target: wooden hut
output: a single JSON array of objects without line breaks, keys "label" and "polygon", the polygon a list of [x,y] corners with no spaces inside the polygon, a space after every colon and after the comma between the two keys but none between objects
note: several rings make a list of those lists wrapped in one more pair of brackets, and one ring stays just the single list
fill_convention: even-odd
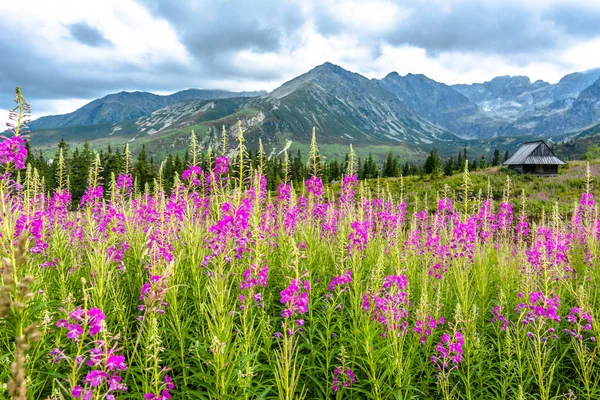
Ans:
[{"label": "wooden hut", "polygon": [[538,175],[554,175],[558,174],[558,166],[567,164],[557,157],[543,140],[539,140],[525,143],[518,149],[516,153],[502,164],[520,173]]}]

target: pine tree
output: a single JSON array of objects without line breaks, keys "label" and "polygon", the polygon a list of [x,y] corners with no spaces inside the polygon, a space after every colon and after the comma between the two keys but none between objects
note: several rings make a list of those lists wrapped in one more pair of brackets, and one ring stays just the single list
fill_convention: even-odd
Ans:
[{"label": "pine tree", "polygon": [[465,160],[461,151],[458,152],[456,169],[457,171],[461,171],[461,169],[464,169]]},{"label": "pine tree", "polygon": [[405,162],[402,169],[402,176],[409,176],[410,174],[410,166],[408,162]]},{"label": "pine tree", "polygon": [[154,174],[151,165],[148,161],[147,156],[145,145],[142,145],[142,148],[134,165],[133,170],[134,179],[137,180],[137,184],[139,188],[144,188],[146,184],[151,185],[154,179]]},{"label": "pine tree", "polygon": [[503,162],[506,162],[509,158],[509,154],[508,149],[505,153],[504,157]]},{"label": "pine tree", "polygon": [[480,169],[484,169],[487,168],[487,161],[484,155],[482,155],[479,163],[479,167]]},{"label": "pine tree", "polygon": [[382,176],[385,177],[394,177],[398,176],[398,161],[396,157],[392,155],[392,152],[390,151],[386,160],[383,165],[382,172]]},{"label": "pine tree", "polygon": [[444,165],[444,171],[445,175],[449,176],[452,175],[456,168],[453,157],[449,157],[446,161]]},{"label": "pine tree", "polygon": [[369,153],[369,156],[365,162],[363,166],[363,173],[364,179],[370,179],[375,178],[379,176],[379,170],[377,164],[373,158],[371,153]]},{"label": "pine tree", "polygon": [[500,153],[498,149],[495,149],[492,162],[492,166],[496,166],[500,165],[501,161],[500,160]]},{"label": "pine tree", "polygon": [[173,165],[174,163],[174,170],[176,174],[176,175],[181,176],[181,175],[185,168],[184,169],[184,164],[181,158],[179,153],[177,153],[174,160]]},{"label": "pine tree", "polygon": [[469,169],[470,171],[474,171],[478,169],[478,164],[476,159],[473,159],[469,165]]},{"label": "pine tree", "polygon": [[85,191],[87,187],[88,170],[89,164],[86,165],[84,160],[80,153],[78,148],[75,148],[72,154],[70,161],[71,168],[69,176],[70,180],[72,197],[73,197],[73,204],[78,204]]},{"label": "pine tree", "polygon": [[436,151],[432,150],[427,158],[423,167],[423,172],[426,174],[439,175],[442,170],[441,164],[441,160]]}]

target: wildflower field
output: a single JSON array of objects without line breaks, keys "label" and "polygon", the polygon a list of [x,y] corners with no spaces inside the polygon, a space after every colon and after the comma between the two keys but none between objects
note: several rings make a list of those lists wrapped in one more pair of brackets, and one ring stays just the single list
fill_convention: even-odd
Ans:
[{"label": "wildflower field", "polygon": [[151,187],[139,188],[132,178],[129,164],[109,182],[99,180],[100,162],[91,167],[88,188],[79,204],[72,204],[68,182],[60,173],[58,189],[48,194],[34,168],[24,165],[23,143],[18,124],[0,145],[3,178],[0,183],[2,266],[0,318],[0,398],[22,399],[509,399],[600,399],[598,345],[600,222],[589,175],[573,212],[559,212],[558,199],[548,199],[548,208],[538,219],[528,219],[528,203],[523,193],[512,193],[509,179],[500,198],[494,198],[492,188],[474,186],[465,168],[460,191],[436,193],[436,211],[430,211],[423,200],[389,193],[384,183],[357,181],[351,161],[338,191],[320,183],[318,148],[313,142],[309,163],[311,176],[302,187],[291,187],[285,177],[274,192],[267,191],[261,163],[253,167],[244,160],[244,133],[206,169],[196,164],[198,151],[192,139],[191,161],[171,189],[163,186],[160,176]]}]

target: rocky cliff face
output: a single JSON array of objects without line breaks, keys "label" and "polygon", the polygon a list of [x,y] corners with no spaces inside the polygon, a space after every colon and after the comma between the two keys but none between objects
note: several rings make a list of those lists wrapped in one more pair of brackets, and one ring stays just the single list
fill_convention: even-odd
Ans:
[{"label": "rocky cliff face", "polygon": [[292,135],[299,140],[308,140],[313,126],[319,131],[320,140],[332,143],[342,142],[383,143],[424,142],[429,143],[445,131],[419,115],[396,96],[388,91],[376,80],[370,80],[358,74],[352,73],[330,63],[326,63],[286,83],[266,96],[249,102],[265,110],[269,129]]}]

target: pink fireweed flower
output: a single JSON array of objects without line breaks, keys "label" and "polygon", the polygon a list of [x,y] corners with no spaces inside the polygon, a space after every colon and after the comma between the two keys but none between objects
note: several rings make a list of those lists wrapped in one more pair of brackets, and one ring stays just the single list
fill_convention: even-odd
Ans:
[{"label": "pink fireweed flower", "polygon": [[94,336],[98,334],[102,329],[103,322],[105,318],[105,314],[98,308],[91,308],[87,313],[89,326],[90,330],[90,334]]},{"label": "pink fireweed flower", "polygon": [[246,289],[253,288],[257,286],[267,287],[268,268],[264,262],[264,267],[259,270],[254,264],[250,270],[250,268],[246,269],[243,274],[243,279],[240,285],[240,289]]},{"label": "pink fireweed flower", "polygon": [[125,242],[120,245],[116,244],[107,248],[107,260],[119,264],[121,268],[122,266],[124,254],[128,251],[130,247],[129,243]]},{"label": "pink fireweed flower", "polygon": [[419,342],[421,345],[425,343],[428,337],[432,335],[438,326],[444,326],[445,320],[443,316],[437,319],[432,316],[426,316],[424,319],[416,321],[413,330],[419,336]]},{"label": "pink fireweed flower", "polygon": [[67,329],[67,339],[76,341],[83,335],[84,331],[83,325],[87,325],[90,335],[94,336],[101,332],[103,328],[103,323],[105,316],[101,310],[97,308],[93,308],[88,311],[83,310],[80,306],[78,308],[68,313],[68,318],[59,320],[56,324],[57,327]]},{"label": "pink fireweed flower", "polygon": [[339,201],[340,205],[351,204],[354,202],[355,197],[356,189],[355,189],[358,183],[357,177],[354,175],[349,176],[347,174],[343,179],[341,186],[341,191]]},{"label": "pink fireweed flower", "polygon": [[201,168],[197,166],[191,166],[182,172],[182,180],[187,181],[196,186],[201,186],[204,178],[204,174]]},{"label": "pink fireweed flower", "polygon": [[[572,337],[580,341],[584,341],[584,333],[593,331],[593,318],[591,313],[583,311],[580,307],[573,307],[569,312],[569,314],[566,318],[568,322],[572,325],[572,328],[566,329],[565,327],[564,332],[568,334]],[[589,339],[591,342],[595,342],[596,340],[594,336],[590,336]]]},{"label": "pink fireweed flower", "polygon": [[77,386],[74,387],[71,392],[72,396],[76,398],[80,398],[83,393],[83,389],[82,387],[77,385]]},{"label": "pink fireweed flower", "polygon": [[308,192],[308,193],[312,193],[315,197],[320,197],[322,194],[323,189],[323,185],[321,180],[320,177],[312,176],[306,182],[306,188]]},{"label": "pink fireweed flower", "polygon": [[130,194],[132,190],[133,186],[133,179],[132,175],[119,174],[117,179],[116,186],[117,189],[126,193]]},{"label": "pink fireweed flower", "polygon": [[277,190],[278,194],[278,201],[285,203],[289,202],[291,198],[291,186],[285,183],[286,182],[281,182]]},{"label": "pink fireweed flower", "polygon": [[497,216],[497,227],[496,225],[497,230],[504,232],[509,232],[510,228],[513,218],[513,211],[511,203],[506,203],[502,202],[499,206],[499,210]]},{"label": "pink fireweed flower", "polygon": [[174,385],[172,379],[169,375],[164,375],[164,383],[160,385],[159,393],[146,393],[144,396],[144,400],[168,400],[172,398],[172,394],[169,392],[174,389]]},{"label": "pink fireweed flower", "polygon": [[[546,296],[541,292],[531,292],[526,303],[518,303],[514,311],[520,314],[520,322],[523,326],[530,325],[538,326],[543,325],[547,327],[539,339],[542,341],[547,341],[547,335],[554,339],[559,339],[552,324],[560,322],[561,318],[558,314],[558,309],[560,304],[560,300],[557,295],[551,294]],[[527,337],[534,337],[533,332],[529,331]]]},{"label": "pink fireweed flower", "polygon": [[361,251],[366,248],[369,241],[369,236],[370,221],[367,220],[362,222],[356,221],[351,224],[351,228],[355,231],[350,232],[348,236],[348,242],[347,249],[350,254],[355,250],[357,251]]},{"label": "pink fireweed flower", "polygon": [[226,174],[229,170],[229,161],[227,157],[225,156],[220,156],[222,157],[218,157],[215,159],[215,163],[214,174],[217,175],[221,175]]},{"label": "pink fireweed flower", "polygon": [[450,249],[454,257],[459,258],[467,257],[472,262],[474,258],[474,251],[478,236],[477,231],[477,216],[471,216],[463,223],[458,221],[453,228]]},{"label": "pink fireweed flower", "polygon": [[286,308],[282,311],[281,316],[286,319],[293,318],[297,315],[300,315],[308,312],[309,294],[311,288],[308,280],[303,281],[300,279],[292,279],[290,284],[287,288],[280,292],[281,297],[280,302],[281,304],[285,304]]},{"label": "pink fireweed flower", "polygon": [[432,276],[436,279],[438,280],[442,279],[442,278],[444,274],[448,269],[448,267],[439,263],[437,263],[430,267],[428,271],[428,276]]},{"label": "pink fireweed flower", "polygon": [[328,291],[333,291],[336,287],[340,287],[342,292],[349,290],[348,284],[352,283],[352,274],[351,269],[340,275],[333,278],[328,287]]},{"label": "pink fireweed flower", "polygon": [[206,256],[202,264],[204,267],[215,257],[224,253],[228,250],[228,244],[233,244],[233,249],[236,259],[240,259],[245,253],[249,251],[250,229],[250,222],[249,220],[252,209],[252,203],[249,199],[245,198],[238,207],[226,202],[221,205],[222,218],[209,228],[209,232],[213,235],[207,247],[212,250],[212,253]]},{"label": "pink fireweed flower", "polygon": [[353,370],[349,368],[337,367],[334,371],[334,375],[332,389],[334,393],[340,391],[338,390],[350,388],[352,384],[356,382],[355,374],[354,374]]},{"label": "pink fireweed flower", "polygon": [[106,360],[106,366],[107,370],[111,371],[116,370],[122,370],[120,371],[126,370],[127,367],[125,361],[125,357],[121,355],[110,355]]},{"label": "pink fireweed flower", "polygon": [[[141,290],[140,301],[144,303],[138,307],[138,311],[146,311],[147,313],[156,312],[160,314],[164,314],[164,308],[169,304],[164,300],[167,291],[169,276],[168,271],[164,271],[162,275],[150,275],[149,282],[145,282],[142,286]],[[138,320],[143,319],[139,315]]]},{"label": "pink fireweed flower", "polygon": [[492,311],[493,315],[491,322],[493,323],[497,322],[501,324],[501,330],[506,331],[508,327],[510,322],[505,316],[506,315],[501,314],[504,308],[499,305],[494,307]]},{"label": "pink fireweed flower", "polygon": [[262,292],[255,292],[255,288],[260,287],[267,287],[268,269],[265,261],[263,269],[259,269],[254,263],[251,268],[246,269],[243,274],[242,282],[240,284],[240,289],[244,294],[239,295],[239,301],[243,304],[239,307],[244,310],[246,306],[246,300],[254,301],[259,307],[263,305]]},{"label": "pink fireweed flower", "polygon": [[443,215],[450,215],[454,214],[452,200],[447,198],[443,198],[438,201],[437,212],[438,214]]},{"label": "pink fireweed flower", "polygon": [[[410,306],[407,293],[404,289],[409,285],[405,275],[397,276],[391,275],[387,276],[381,290],[376,293],[363,295],[362,308],[364,311],[370,313],[372,321],[376,321],[385,327],[385,331],[394,330],[398,336],[406,331],[408,324],[407,319],[409,315],[408,307]],[[386,337],[386,332],[383,332],[381,336]]]},{"label": "pink fireweed flower", "polygon": [[449,333],[444,333],[441,338],[441,340],[437,345],[435,349],[437,354],[432,356],[431,357],[431,361],[439,371],[446,371],[458,368],[459,363],[462,361],[464,340],[463,334],[459,331],[456,331],[452,337]]},{"label": "pink fireweed flower", "polygon": [[109,376],[109,374],[101,370],[91,370],[86,376],[84,380],[84,383],[88,384],[89,383],[92,387],[96,387],[101,385]]},{"label": "pink fireweed flower", "polygon": [[576,213],[573,215],[572,220],[576,228],[582,228],[582,223],[586,221],[591,221],[594,214],[595,206],[594,208],[595,202],[593,193],[582,193],[580,200],[579,206]]},{"label": "pink fireweed flower", "polygon": [[20,136],[13,136],[9,138],[5,137],[0,144],[0,164],[5,165],[14,164],[16,169],[22,169],[26,167],[24,163],[27,156],[27,151],[25,145],[25,140]]},{"label": "pink fireweed flower", "polygon": [[89,187],[85,192],[81,199],[80,203],[81,207],[87,204],[91,205],[95,205],[99,204],[102,200],[103,196],[103,186],[98,186],[96,187]]},{"label": "pink fireweed flower", "polygon": [[527,303],[518,303],[514,312],[521,312],[521,310],[526,310],[522,320],[523,324],[533,323],[541,319],[549,320],[557,322],[561,322],[561,319],[557,312],[560,304],[560,299],[555,295],[544,296],[543,292],[531,292]]},{"label": "pink fireweed flower", "polygon": [[552,229],[543,226],[538,228],[533,245],[529,249],[525,250],[528,262],[534,267],[535,272],[541,275],[544,269],[553,266],[563,268],[565,272],[570,272],[574,271],[569,266],[569,261],[568,252],[572,237],[570,233]]},{"label": "pink fireweed flower", "polygon": [[529,223],[528,218],[525,216],[520,216],[517,225],[515,229],[515,236],[517,236],[517,241],[519,237],[521,238],[525,238],[529,236],[530,232]]},{"label": "pink fireweed flower", "polygon": [[[111,347],[106,344],[104,340],[90,340],[89,342],[80,344],[84,352],[73,360],[78,369],[82,369],[86,366],[94,368],[86,373],[83,382],[84,386],[77,385],[72,388],[71,393],[74,398],[80,398],[85,399],[98,398],[115,399],[115,392],[120,391],[126,391],[127,387],[122,382],[122,378],[119,373],[127,369],[124,357],[115,353],[116,343]],[[85,349],[92,345],[98,346],[86,351]],[[52,353],[63,353],[55,349]],[[109,336],[108,341],[116,339]],[[70,359],[64,355],[63,359]]]}]

